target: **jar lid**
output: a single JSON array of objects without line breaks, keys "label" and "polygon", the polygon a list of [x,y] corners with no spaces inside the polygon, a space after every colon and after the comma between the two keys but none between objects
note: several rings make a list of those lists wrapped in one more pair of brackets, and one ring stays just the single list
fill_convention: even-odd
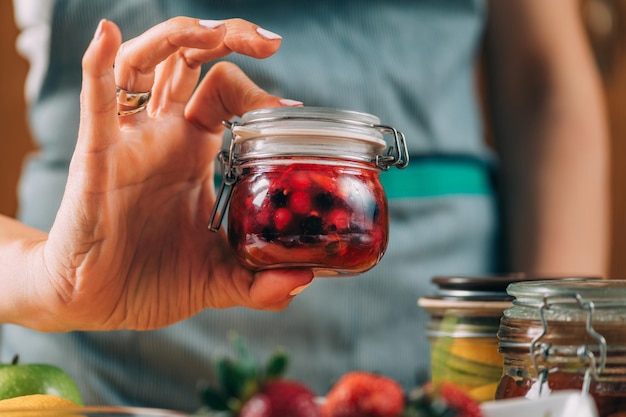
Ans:
[{"label": "jar lid", "polygon": [[512,282],[528,279],[524,273],[514,273],[509,275],[479,276],[436,276],[430,281],[438,286],[437,290],[433,298],[444,299],[454,299],[477,300],[487,301],[496,300],[511,300],[512,296],[508,295],[506,291],[507,286]]},{"label": "jar lid", "polygon": [[[556,300],[577,297],[585,301],[593,302],[595,308],[613,308],[626,307],[626,280],[606,280],[594,278],[573,278],[553,281],[541,281],[512,283],[507,289],[508,293],[515,298],[514,304],[529,307],[541,307],[545,305],[545,300],[550,298]],[[568,304],[564,302],[561,308],[568,308]]]},{"label": "jar lid", "polygon": [[308,140],[312,137],[326,137],[359,139],[379,146],[384,149],[386,143],[381,132],[375,128],[380,125],[380,119],[372,114],[332,108],[310,107],[304,107],[279,107],[254,110],[243,115],[240,123],[234,126],[232,130],[235,135],[234,141],[239,142],[254,138],[266,136],[279,136],[304,137]]},{"label": "jar lid", "polygon": [[525,275],[521,273],[517,274],[490,276],[435,276],[430,281],[438,287],[436,293],[430,296],[423,297],[418,300],[418,305],[428,310],[432,316],[444,315],[452,310],[460,314],[476,316],[488,316],[499,317],[503,310],[510,307],[512,297],[505,292],[508,284],[514,280],[522,279]]},{"label": "jar lid", "polygon": [[219,157],[226,162],[228,170],[237,165],[266,158],[281,158],[286,159],[294,157],[329,158],[360,162],[371,163],[378,169],[386,171],[392,166],[401,169],[408,165],[409,157],[404,133],[390,126],[381,125],[378,117],[365,113],[334,108],[314,107],[275,107],[255,110],[245,113],[239,121],[225,121],[224,124],[231,130],[232,138],[229,151],[222,151]]}]

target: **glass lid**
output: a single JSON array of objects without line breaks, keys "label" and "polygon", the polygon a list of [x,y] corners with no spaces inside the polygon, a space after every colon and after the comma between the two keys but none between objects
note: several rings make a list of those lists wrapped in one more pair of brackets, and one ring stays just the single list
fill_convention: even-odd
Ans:
[{"label": "glass lid", "polygon": [[348,138],[360,140],[372,143],[384,149],[386,143],[380,130],[380,119],[372,114],[332,108],[316,107],[274,107],[254,110],[244,114],[240,121],[233,124],[232,130],[235,135],[235,141],[239,142],[255,138],[270,136],[274,137],[289,136],[292,140],[297,137],[306,138],[325,136],[337,138]]},{"label": "glass lid", "polygon": [[[566,278],[566,279],[511,283],[507,288],[507,292],[514,297],[514,304],[532,307],[539,307],[544,305],[546,300],[571,299],[577,299],[592,302],[596,308],[611,308],[626,307],[626,280],[612,280],[576,278]],[[565,302],[563,307],[568,307]],[[558,300],[553,303],[558,304]]]}]

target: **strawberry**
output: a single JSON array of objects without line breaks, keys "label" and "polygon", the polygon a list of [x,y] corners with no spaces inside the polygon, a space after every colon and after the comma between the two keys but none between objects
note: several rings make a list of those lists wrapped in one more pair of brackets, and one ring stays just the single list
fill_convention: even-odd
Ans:
[{"label": "strawberry", "polygon": [[475,400],[471,398],[465,390],[451,382],[433,383],[431,382],[413,390],[409,395],[404,417],[438,417],[442,416],[459,417],[482,417],[482,412],[479,403]]},{"label": "strawberry", "polygon": [[251,355],[242,338],[235,336],[234,343],[238,358],[235,360],[227,357],[219,359],[216,365],[218,378],[220,382],[220,387],[212,387],[201,381],[199,385],[199,392],[203,407],[197,413],[212,415],[216,412],[222,417],[319,417],[319,409],[315,401],[315,393],[305,385],[299,382],[287,379],[283,376],[287,368],[288,358],[284,352],[277,350],[262,368]]},{"label": "strawberry", "polygon": [[[459,387],[452,383],[443,383],[438,385],[439,394],[442,400],[452,408],[458,410],[458,417],[481,417],[482,415],[479,404],[469,396],[467,392]],[[430,384],[426,386],[427,390],[434,386],[434,392],[437,392],[437,384]]]},{"label": "strawberry", "polygon": [[404,409],[404,391],[400,384],[393,379],[380,375],[363,371],[353,371],[342,376],[333,386],[326,396],[326,400],[321,407],[321,417],[395,417],[400,415]]},{"label": "strawberry", "polygon": [[246,402],[237,417],[319,417],[319,410],[315,400],[315,395],[308,387],[301,383],[296,381],[283,379],[277,379],[268,382],[261,387],[260,391]]}]

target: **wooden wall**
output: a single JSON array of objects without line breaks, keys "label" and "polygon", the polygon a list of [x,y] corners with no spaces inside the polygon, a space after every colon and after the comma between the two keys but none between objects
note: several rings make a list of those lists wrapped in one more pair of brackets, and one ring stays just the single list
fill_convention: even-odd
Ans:
[{"label": "wooden wall", "polygon": [[[598,64],[603,76],[609,112],[612,141],[612,206],[613,212],[611,241],[612,245],[611,278],[626,278],[626,0],[579,0],[596,55]],[[12,0],[0,0],[0,27],[3,32],[0,38],[0,83],[2,94],[0,98],[0,214],[14,216],[16,212],[16,185],[23,158],[33,147],[24,112],[23,86],[28,64],[15,52],[15,37],[17,32],[13,17]]]},{"label": "wooden wall", "polygon": [[23,87],[28,66],[26,61],[17,54],[15,47],[15,38],[17,33],[11,0],[0,0],[0,58],[0,89],[1,93],[0,98],[0,214],[14,216],[17,206],[15,185],[18,178],[24,156],[33,147],[26,120]]}]

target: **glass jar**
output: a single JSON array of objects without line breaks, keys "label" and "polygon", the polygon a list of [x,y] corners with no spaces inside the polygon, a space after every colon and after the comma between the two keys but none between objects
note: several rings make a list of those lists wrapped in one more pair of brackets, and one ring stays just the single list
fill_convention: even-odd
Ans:
[{"label": "glass jar", "polygon": [[496,399],[519,397],[531,398],[557,390],[581,390],[592,395],[597,404],[600,417],[616,416],[626,413],[626,293],[626,281],[616,280],[578,280],[543,281],[512,283],[506,291],[514,297],[513,306],[505,311],[498,332],[500,351],[504,358],[504,372],[496,393]]},{"label": "glass jar", "polygon": [[526,278],[523,273],[498,276],[472,277],[466,276],[445,276],[433,277],[432,282],[439,287],[434,295],[420,298],[417,304],[426,309],[431,317],[425,330],[431,346],[431,380],[435,382],[451,381],[464,388],[476,401],[488,401],[494,399],[496,389],[502,375],[503,359],[498,350],[497,332],[503,311],[512,306],[512,297],[505,292],[509,283]]},{"label": "glass jar", "polygon": [[[228,205],[228,242],[239,262],[253,270],[301,267],[313,268],[316,276],[354,275],[368,270],[379,262],[387,248],[389,223],[387,199],[378,175],[393,166],[404,169],[408,163],[408,154],[403,134],[391,127],[381,125],[378,118],[369,114],[336,109],[309,107],[280,107],[257,110],[245,114],[240,122],[228,124],[232,134],[230,148],[219,153],[223,178],[209,226],[211,230],[218,230]],[[394,142],[388,147],[385,139],[390,136]]]}]

